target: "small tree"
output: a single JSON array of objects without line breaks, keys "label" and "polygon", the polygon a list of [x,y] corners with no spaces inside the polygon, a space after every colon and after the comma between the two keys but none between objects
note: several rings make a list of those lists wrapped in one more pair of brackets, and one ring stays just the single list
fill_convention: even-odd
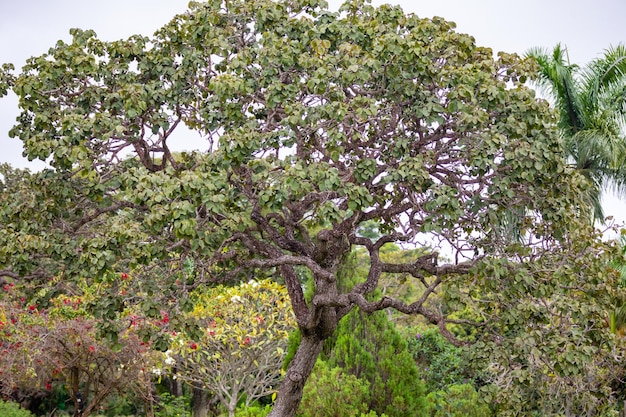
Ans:
[{"label": "small tree", "polygon": [[338,326],[336,342],[329,358],[329,365],[338,367],[362,380],[367,381],[371,395],[368,404],[368,409],[392,417],[426,416],[425,385],[404,340],[383,311],[367,314],[357,310],[350,313]]},{"label": "small tree", "polygon": [[289,332],[295,328],[295,322],[288,304],[288,295],[284,287],[269,280],[253,281],[232,287],[217,286],[196,293],[194,310],[188,315],[188,319],[197,322],[200,330],[196,333],[197,339],[178,338],[173,345],[178,370],[177,377],[182,378],[215,394],[230,416],[234,416],[238,405],[243,401],[246,407],[258,399],[275,393],[282,374],[282,367]]},{"label": "small tree", "polygon": [[0,387],[8,397],[18,391],[23,396],[32,396],[50,392],[54,386],[67,386],[74,405],[74,416],[86,417],[99,410],[111,395],[121,395],[132,391],[149,402],[152,386],[152,370],[156,364],[156,356],[133,332],[124,332],[119,335],[117,347],[113,348],[108,342],[98,338],[95,319],[85,316],[78,298],[62,297],[55,306],[47,310],[33,304],[17,306],[13,303],[0,302],[0,320],[8,318],[8,323],[3,322],[0,328],[5,334],[0,344],[2,351],[0,357]]},{"label": "small tree", "polygon": [[368,407],[372,394],[369,389],[369,383],[365,380],[359,378],[338,367],[333,367],[321,359],[316,364],[311,377],[305,388],[301,405],[297,414],[298,417],[316,417],[359,416],[369,412]]}]

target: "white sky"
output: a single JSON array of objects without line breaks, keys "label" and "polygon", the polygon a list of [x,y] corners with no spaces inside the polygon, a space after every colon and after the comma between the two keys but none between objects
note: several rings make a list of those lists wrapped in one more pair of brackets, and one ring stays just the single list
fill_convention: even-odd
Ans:
[{"label": "white sky", "polygon": [[[558,41],[567,46],[571,61],[583,65],[600,54],[608,46],[626,42],[626,0],[528,0],[524,2],[505,2],[501,0],[376,0],[373,4],[390,3],[400,4],[406,12],[412,12],[421,17],[441,16],[457,23],[457,30],[474,36],[478,44],[499,51],[523,53],[529,48],[537,46],[552,48]],[[43,54],[60,39],[70,41],[69,28],[94,29],[102,40],[115,40],[137,33],[148,35],[170,20],[173,15],[186,10],[188,0],[0,0],[0,63],[11,62],[19,69],[28,57]],[[17,167],[39,167],[21,157],[21,143],[16,139],[9,139],[7,134],[18,114],[17,100],[13,94],[0,99],[0,162],[8,162]],[[610,195],[605,200],[605,211],[621,222],[626,222],[626,203]],[[330,0],[331,8],[337,8],[341,0]],[[201,143],[192,147],[201,148]]]}]

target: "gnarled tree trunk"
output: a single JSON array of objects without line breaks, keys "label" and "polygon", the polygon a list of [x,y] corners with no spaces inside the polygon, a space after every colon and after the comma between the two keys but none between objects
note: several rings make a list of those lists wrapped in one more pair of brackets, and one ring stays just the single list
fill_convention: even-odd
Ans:
[{"label": "gnarled tree trunk", "polygon": [[305,332],[302,336],[300,344],[296,353],[289,366],[283,381],[280,386],[277,398],[273,408],[268,417],[294,417],[302,398],[303,390],[305,383],[312,371],[323,345],[325,338],[317,332]]}]

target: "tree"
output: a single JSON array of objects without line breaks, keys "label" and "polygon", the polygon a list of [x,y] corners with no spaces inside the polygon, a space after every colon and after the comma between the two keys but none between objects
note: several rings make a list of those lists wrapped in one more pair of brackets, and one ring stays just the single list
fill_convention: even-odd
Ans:
[{"label": "tree", "polygon": [[74,417],[86,417],[100,410],[105,401],[112,396],[132,392],[145,399],[146,404],[151,403],[152,371],[157,362],[157,356],[131,331],[121,334],[116,349],[97,338],[95,321],[86,315],[79,298],[62,297],[55,300],[56,307],[44,309],[37,305],[13,300],[0,301],[0,329],[5,334],[0,342],[1,356],[0,388],[5,396],[19,395],[27,397],[43,396],[57,386],[66,386],[73,401]]},{"label": "tree", "polygon": [[[391,417],[411,416],[415,417],[423,415],[426,408],[425,397],[425,386],[421,379],[421,375],[412,356],[408,350],[406,342],[396,329],[385,311],[378,311],[368,314],[358,310],[353,310],[338,324],[336,334],[326,343],[333,346],[324,349],[320,359],[324,358],[330,367],[337,367],[367,383],[370,395],[367,403],[367,410]],[[346,291],[366,279],[368,258],[360,251],[354,251],[337,272],[338,291]],[[402,291],[395,289],[387,293],[404,295],[410,297],[410,291]],[[383,289],[388,281],[392,286],[393,280],[381,276],[380,284]],[[380,290],[368,295],[369,299],[380,299]],[[389,245],[392,252],[398,249],[395,245]],[[413,252],[409,251],[405,256],[410,256]],[[401,280],[395,277],[396,284]],[[382,249],[381,258],[385,255]]]},{"label": "tree", "polygon": [[186,341],[181,335],[174,344],[172,353],[177,359],[177,376],[215,394],[230,416],[234,416],[237,407],[242,400],[246,407],[256,400],[273,394],[281,378],[282,364],[289,332],[296,326],[288,302],[288,295],[285,288],[269,280],[247,282],[233,287],[215,287],[208,289],[195,297],[196,306],[187,319],[199,321],[200,339]]},{"label": "tree", "polygon": [[[323,360],[319,360],[305,388],[301,408],[297,415],[301,417],[326,416],[330,417],[337,416],[364,416],[368,409],[367,405],[371,398],[372,394],[369,389],[369,385],[367,381],[360,379],[354,375],[344,371],[339,367],[332,367]],[[378,415],[374,413],[374,417]]]},{"label": "tree", "polygon": [[535,81],[555,104],[558,111],[558,124],[565,141],[565,156],[573,165],[590,183],[590,187],[586,193],[587,204],[591,207],[594,220],[604,221],[604,214],[601,204],[601,190],[611,187],[621,194],[626,195],[626,170],[623,163],[626,152],[626,140],[623,129],[626,118],[626,49],[623,44],[607,49],[602,57],[595,59],[583,68],[570,63],[567,54],[567,49],[558,44],[551,51],[536,48],[529,51],[528,55],[536,60],[540,69],[538,76]]},{"label": "tree", "polygon": [[366,314],[361,311],[355,310],[345,317],[338,326],[337,339],[329,358],[329,365],[338,367],[369,384],[370,397],[367,409],[375,411],[380,415],[384,414],[389,417],[426,416],[425,386],[414,360],[408,350],[406,342],[400,335],[383,311]]},{"label": "tree", "polygon": [[[421,315],[454,344],[465,344],[447,326],[473,327],[480,360],[493,364],[493,374],[508,376],[520,369],[525,372],[581,375],[592,364],[619,360],[604,322],[613,295],[601,291],[616,279],[607,265],[612,249],[601,243],[579,207],[583,178],[564,164],[563,151],[547,104],[523,85],[533,66],[515,56],[475,46],[472,37],[454,32],[454,25],[441,19],[421,19],[389,5],[376,8],[360,0],[349,1],[335,14],[321,0],[203,2],[192,2],[190,12],[177,16],[151,38],[137,36],[114,42],[101,42],[92,31],[72,30],[72,44],[58,43],[44,56],[32,58],[15,78],[7,77],[23,111],[10,135],[22,139],[27,157],[48,160],[53,168],[33,176],[36,186],[23,188],[19,200],[3,198],[0,240],[2,276],[19,282],[44,283],[53,271],[66,281],[117,276],[112,271],[132,270],[140,296],[124,298],[113,291],[93,308],[113,315],[127,303],[142,303],[148,316],[158,316],[160,308],[170,311],[172,320],[189,307],[188,292],[211,281],[240,280],[263,273],[285,283],[302,339],[280,386],[271,416],[293,416],[324,341],[333,335],[340,320],[356,307],[367,313],[391,307],[403,313]],[[423,295],[409,303],[387,296],[370,299],[383,273],[408,274],[423,286]],[[366,280],[340,292],[336,273],[355,246],[370,256]],[[438,246],[450,252],[447,260],[430,251],[398,263],[381,261],[380,248],[389,243]],[[171,148],[183,124],[207,138],[206,151],[173,155]],[[521,209],[520,239],[512,243],[496,226],[504,215]],[[377,240],[358,235],[361,225],[373,221],[379,224]],[[446,285],[446,311],[428,298]],[[312,301],[304,300],[303,277],[313,276]],[[454,318],[454,309],[474,309],[476,320]],[[536,366],[524,368],[528,352],[537,353]],[[573,340],[572,353],[566,358],[559,349]],[[190,261],[195,268],[187,278],[180,273]]]}]

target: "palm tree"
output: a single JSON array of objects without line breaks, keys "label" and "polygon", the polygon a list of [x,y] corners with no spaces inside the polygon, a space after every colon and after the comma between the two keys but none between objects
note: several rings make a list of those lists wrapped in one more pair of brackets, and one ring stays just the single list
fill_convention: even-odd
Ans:
[{"label": "palm tree", "polygon": [[605,50],[604,55],[592,61],[584,68],[570,64],[566,49],[557,44],[551,52],[540,48],[531,49],[526,55],[535,59],[539,66],[539,77],[534,81],[550,98],[558,110],[559,117],[558,126],[562,132],[566,156],[571,163],[590,183],[586,198],[594,220],[604,221],[604,214],[601,204],[601,192],[608,189],[626,197],[626,136],[626,49],[623,44]]}]

